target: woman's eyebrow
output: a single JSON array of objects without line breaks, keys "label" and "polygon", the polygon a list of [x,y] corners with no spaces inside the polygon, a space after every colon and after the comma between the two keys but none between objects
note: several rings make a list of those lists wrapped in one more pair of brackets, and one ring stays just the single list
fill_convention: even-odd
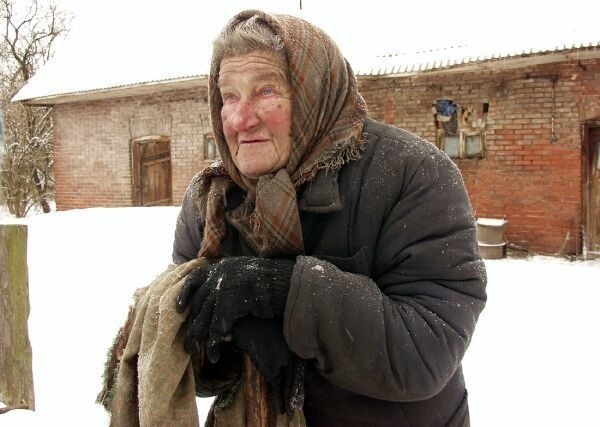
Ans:
[{"label": "woman's eyebrow", "polygon": [[[263,71],[265,72],[260,72],[252,75],[250,79],[251,82],[272,81],[270,82],[286,83],[287,80],[282,74],[275,71]],[[227,85],[227,77],[223,78],[220,75],[217,81],[217,87],[221,87],[223,85]]]},{"label": "woman's eyebrow", "polygon": [[285,82],[286,80],[281,74],[274,71],[265,71],[255,74],[254,77],[250,80],[257,81],[271,81],[276,80],[281,82]]}]

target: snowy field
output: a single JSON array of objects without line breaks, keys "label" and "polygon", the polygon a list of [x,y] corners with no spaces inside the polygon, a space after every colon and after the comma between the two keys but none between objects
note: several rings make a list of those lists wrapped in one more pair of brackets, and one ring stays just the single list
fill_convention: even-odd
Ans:
[{"label": "snowy field", "polygon": [[[31,310],[29,325],[33,353],[36,411],[15,410],[0,416],[0,426],[108,426],[108,419],[102,407],[94,403],[98,391],[106,352],[125,317],[133,290],[145,285],[169,264],[173,232],[178,208],[153,208],[87,209],[33,216],[24,220],[29,230],[28,252]],[[470,395],[471,420],[474,427],[503,426],[600,426],[600,413],[597,408],[600,396],[600,262],[572,262],[546,257],[487,261],[489,280],[488,291],[489,299],[464,362],[465,373]],[[199,401],[202,420],[210,401]]]}]

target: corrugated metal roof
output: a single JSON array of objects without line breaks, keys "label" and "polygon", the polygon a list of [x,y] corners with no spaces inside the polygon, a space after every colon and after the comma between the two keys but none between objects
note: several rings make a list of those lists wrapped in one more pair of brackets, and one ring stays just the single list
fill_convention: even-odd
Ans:
[{"label": "corrugated metal roof", "polygon": [[[147,93],[153,90],[189,86],[203,82],[208,72],[208,60],[186,55],[183,59],[160,62],[148,58],[148,60],[124,63],[118,57],[111,63],[106,57],[75,61],[50,61],[13,97],[13,101],[23,101],[35,104],[51,104],[86,99],[96,99],[138,93]],[[538,43],[530,43],[528,48],[501,46],[490,44],[479,46],[464,45],[406,53],[394,53],[377,56],[369,52],[353,60],[352,66],[358,76],[407,75],[433,71],[447,72],[466,69],[496,69],[569,59],[584,59],[591,56],[600,57],[600,39],[593,41],[577,41],[554,43],[544,40]]]},{"label": "corrugated metal roof", "polygon": [[[399,75],[450,69],[468,65],[487,63],[493,68],[501,68],[503,62],[510,66],[505,60],[553,54],[568,53],[581,51],[584,58],[583,51],[600,54],[600,39],[593,41],[583,41],[546,46],[540,45],[526,48],[518,47],[474,46],[465,45],[439,49],[424,50],[411,53],[403,53],[380,55],[373,59],[363,58],[355,69],[356,75],[370,76]],[[559,56],[557,60],[563,58]],[[492,65],[495,62],[499,64]]]}]

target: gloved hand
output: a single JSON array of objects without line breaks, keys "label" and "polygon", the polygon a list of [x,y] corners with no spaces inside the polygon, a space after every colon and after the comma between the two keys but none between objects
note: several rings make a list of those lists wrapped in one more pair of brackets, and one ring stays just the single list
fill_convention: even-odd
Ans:
[{"label": "gloved hand", "polygon": [[233,327],[232,336],[232,342],[228,344],[236,347],[250,357],[255,367],[265,378],[269,385],[269,393],[275,397],[279,413],[286,413],[291,417],[294,412],[302,408],[304,400],[304,361],[289,350],[283,335],[283,319],[278,317],[271,319],[259,319],[252,316],[247,316],[236,321]]},{"label": "gloved hand", "polygon": [[249,356],[257,370],[262,374],[275,392],[279,392],[283,385],[282,382],[285,372],[290,360],[290,352],[283,336],[283,322],[282,318],[267,319],[261,319],[251,316],[247,316],[237,320],[233,326],[232,337],[232,344]]},{"label": "gloved hand", "polygon": [[198,351],[198,345],[206,342],[206,352],[209,359],[214,363],[219,359],[218,344],[230,335],[234,323],[237,319],[250,315],[259,318],[268,319],[278,316],[283,316],[292,273],[295,262],[288,259],[271,259],[251,257],[230,257],[213,264],[196,268],[187,276],[177,300],[177,311],[182,312],[191,304],[190,314],[185,325],[185,350],[191,355]]}]

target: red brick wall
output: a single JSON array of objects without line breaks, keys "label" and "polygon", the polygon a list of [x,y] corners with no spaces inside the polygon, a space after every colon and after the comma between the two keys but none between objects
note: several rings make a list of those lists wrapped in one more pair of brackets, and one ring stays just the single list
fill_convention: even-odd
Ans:
[{"label": "red brick wall", "polygon": [[[508,220],[507,237],[512,244],[534,251],[550,253],[578,251],[581,246],[581,178],[581,125],[584,121],[600,118],[600,60],[594,59],[502,71],[449,74],[428,74],[406,77],[359,78],[359,88],[366,100],[372,117],[413,131],[432,141],[435,135],[431,106],[436,99],[446,98],[460,104],[488,104],[486,157],[482,159],[458,160],[477,217],[504,217]],[[194,90],[178,90],[152,95],[58,105],[54,108],[56,199],[59,210],[100,206],[132,206],[129,121],[133,116],[140,119],[168,115],[172,117],[173,202],[178,204],[190,179],[203,165],[202,126],[200,116],[207,113],[206,88]],[[553,110],[556,142],[552,142],[552,114]],[[557,76],[554,99],[552,93],[552,76]]]},{"label": "red brick wall", "polygon": [[[372,117],[412,131],[434,142],[435,133],[430,105],[437,99],[450,99],[459,104],[488,104],[486,157],[482,159],[456,160],[465,180],[476,217],[505,217],[509,221],[506,230],[507,239],[513,244],[529,250],[547,253],[578,252],[581,247],[582,187],[582,153],[581,126],[584,121],[600,118],[600,60],[594,59],[502,71],[450,74],[425,74],[407,77],[359,77],[359,89],[367,101]],[[552,142],[552,120],[553,110],[556,141]],[[552,76],[557,76],[553,103]]]},{"label": "red brick wall", "polygon": [[191,177],[203,166],[203,132],[201,114],[207,114],[206,88],[164,92],[153,95],[130,97],[108,100],[55,105],[53,113],[54,121],[54,135],[56,194],[57,209],[62,210],[78,208],[132,206],[132,178],[130,162],[130,121],[132,117],[141,120],[168,116],[172,117],[171,136],[171,151],[173,198],[174,204],[179,204]]}]

